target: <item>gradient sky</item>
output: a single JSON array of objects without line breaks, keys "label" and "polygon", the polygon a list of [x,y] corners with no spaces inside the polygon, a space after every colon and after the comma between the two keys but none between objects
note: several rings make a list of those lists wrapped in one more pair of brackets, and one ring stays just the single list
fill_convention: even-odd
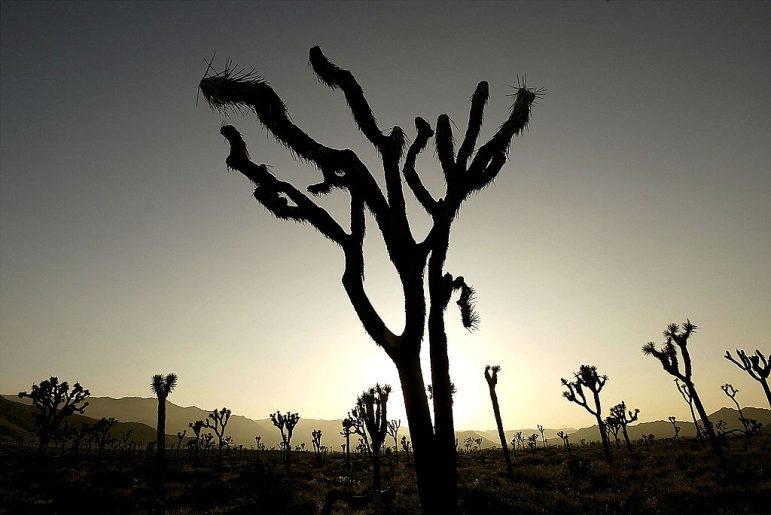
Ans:
[{"label": "gradient sky", "polygon": [[[318,43],[330,59],[357,74],[382,128],[399,125],[413,138],[416,114],[432,121],[447,112],[462,135],[475,83],[487,79],[491,92],[482,139],[486,139],[506,117],[517,74],[549,92],[534,109],[530,130],[513,142],[510,159],[493,186],[467,201],[453,232],[446,271],[463,276],[477,289],[481,326],[474,334],[463,329],[453,303],[447,317],[458,428],[494,428],[483,372],[486,362],[503,365],[498,388],[505,427],[591,425],[591,415],[562,399],[560,381],[583,364],[594,364],[610,378],[602,397],[607,407],[622,400],[641,409],[641,421],[690,416],[669,375],[639,348],[650,339],[658,342],[667,323],[689,317],[701,327],[691,343],[697,385],[709,412],[730,403],[718,386],[732,382],[743,405],[766,406],[760,386],[720,356],[729,348],[771,350],[771,45],[771,3],[639,3],[621,2],[517,3],[60,3],[2,2],[0,237],[0,392],[15,393],[51,375],[81,383],[98,396],[150,396],[150,376],[175,370],[181,381],[169,401],[211,409],[223,406],[256,419],[277,409],[297,411],[305,418],[343,418],[361,391],[376,381],[399,384],[392,362],[367,338],[341,286],[342,252],[310,228],[275,220],[253,200],[247,180],[224,167],[228,147],[218,132],[224,117],[196,100],[196,87],[214,51],[218,68],[227,57],[265,77],[286,102],[295,122],[327,145],[353,148],[379,173],[374,154],[354,126],[341,94],[320,84],[308,65],[308,49]],[[233,115],[227,119],[243,132],[254,160],[301,187],[318,182],[319,172],[294,159],[250,116]],[[367,288],[395,331],[403,321],[400,292],[375,229],[367,238]],[[418,170],[436,193],[443,183],[431,148],[419,158]],[[347,199],[338,193],[322,203],[343,218]],[[398,388],[390,413],[404,417]],[[418,233],[428,221],[412,208]]]}]

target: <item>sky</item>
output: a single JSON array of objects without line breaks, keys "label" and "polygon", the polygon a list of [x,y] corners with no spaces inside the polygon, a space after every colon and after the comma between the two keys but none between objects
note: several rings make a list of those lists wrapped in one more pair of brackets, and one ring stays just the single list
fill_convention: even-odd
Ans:
[{"label": "sky", "polygon": [[[587,427],[594,421],[588,413],[563,399],[560,380],[589,363],[610,377],[602,395],[605,409],[621,401],[641,410],[640,421],[690,417],[687,407],[659,363],[639,350],[648,341],[662,342],[665,325],[691,318],[700,328],[690,341],[695,383],[709,413],[730,404],[719,385],[733,383],[743,406],[768,407],[759,384],[722,357],[726,349],[771,350],[771,33],[771,4],[746,2],[397,3],[225,2],[2,2],[0,39],[0,393],[16,393],[52,375],[85,385],[95,396],[150,396],[151,375],[175,371],[180,381],[169,401],[209,409],[225,406],[250,418],[263,418],[276,409],[296,411],[304,418],[342,419],[360,392],[377,381],[396,386],[388,411],[404,420],[396,370],[386,355],[366,336],[342,288],[342,252],[311,228],[277,220],[252,199],[249,181],[224,166],[228,148],[218,129],[229,122],[243,132],[252,158],[301,188],[319,181],[320,172],[297,160],[266,133],[253,115],[214,113],[195,93],[210,58],[219,69],[227,58],[265,78],[283,99],[296,123],[326,145],[354,149],[376,174],[381,172],[374,152],[355,126],[341,94],[319,83],[308,64],[308,49],[317,44],[333,62],[355,73],[383,129],[399,125],[413,139],[415,115],[431,121],[448,113],[462,138],[475,85],[488,80],[491,94],[480,141],[485,141],[506,117],[518,76],[548,92],[533,109],[529,130],[513,141],[509,161],[492,186],[467,200],[453,229],[446,271],[463,276],[478,291],[479,330],[466,332],[452,302],[447,319],[457,429],[495,428],[483,371],[486,363],[502,365],[497,389],[505,427]],[[376,229],[366,239],[366,288],[392,329],[400,333],[404,317],[399,287]],[[418,158],[418,171],[435,194],[444,184],[431,147]],[[335,217],[345,220],[346,198],[340,193],[320,201]],[[419,235],[429,223],[413,202],[408,210]]]}]

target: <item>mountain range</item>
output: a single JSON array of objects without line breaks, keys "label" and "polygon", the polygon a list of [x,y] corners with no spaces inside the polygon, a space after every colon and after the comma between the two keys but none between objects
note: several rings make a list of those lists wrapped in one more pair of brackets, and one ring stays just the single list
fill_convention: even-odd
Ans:
[{"label": "mountain range", "polygon": [[[108,397],[91,397],[83,415],[73,415],[72,423],[76,424],[104,417],[112,417],[122,422],[113,429],[113,435],[133,429],[132,438],[144,442],[154,441],[157,416],[157,402],[156,398],[126,397],[117,399]],[[226,434],[232,436],[235,442],[248,448],[255,445],[255,437],[260,435],[262,443],[268,448],[279,446],[280,434],[269,418],[256,420],[233,414],[227,426]],[[0,401],[0,438],[8,438],[13,435],[24,434],[33,424],[33,409],[28,398],[21,399],[14,395],[5,395]],[[318,429],[322,430],[322,443],[337,451],[343,442],[340,419],[330,420],[308,419],[301,418],[294,431],[292,442],[293,446],[304,444],[306,448],[311,449],[311,431]],[[197,407],[180,407],[167,400],[166,421],[166,431],[175,442],[177,432],[187,431],[187,436],[193,435],[187,424],[198,420],[205,420],[209,412]],[[558,430],[568,434],[572,443],[599,441],[599,433],[597,425],[584,428],[544,428],[544,436],[549,442],[559,443]],[[643,435],[653,434],[659,439],[673,437],[673,428],[670,421],[661,421],[635,423],[628,427],[629,437],[635,441]],[[481,448],[500,447],[497,430],[458,430],[456,434],[460,448],[464,448],[466,438],[481,439]],[[737,410],[730,408],[722,408],[709,416],[712,422],[725,421],[729,429],[742,428]],[[771,410],[759,408],[745,407],[743,411],[745,417],[754,418],[767,427],[771,426]],[[677,421],[682,437],[695,437],[695,427],[693,422]],[[524,438],[539,431],[533,428],[505,430],[507,441],[511,442],[517,432],[521,431]],[[409,434],[404,424],[399,431],[399,437]],[[29,409],[19,410],[18,405],[26,405]],[[389,435],[386,441],[393,446],[393,441]]]}]

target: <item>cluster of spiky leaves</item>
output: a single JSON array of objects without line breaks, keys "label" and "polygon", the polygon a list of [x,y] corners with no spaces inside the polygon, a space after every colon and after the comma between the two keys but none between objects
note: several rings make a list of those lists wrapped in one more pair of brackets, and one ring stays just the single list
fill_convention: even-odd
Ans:
[{"label": "cluster of spiky leaves", "polygon": [[161,374],[157,374],[153,376],[151,384],[151,389],[156,396],[160,399],[165,399],[176,386],[178,381],[177,375],[173,373],[170,373],[165,376]]}]

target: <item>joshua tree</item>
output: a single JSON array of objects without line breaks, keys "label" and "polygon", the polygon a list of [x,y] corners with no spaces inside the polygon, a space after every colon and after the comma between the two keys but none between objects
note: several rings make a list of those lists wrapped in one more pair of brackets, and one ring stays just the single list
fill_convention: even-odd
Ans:
[{"label": "joshua tree", "polygon": [[609,436],[613,435],[616,447],[620,447],[618,435],[621,429],[621,425],[617,418],[613,416],[610,416],[605,418],[605,428]]},{"label": "joshua tree", "polygon": [[372,443],[373,475],[373,493],[376,512],[379,512],[381,479],[380,462],[380,450],[387,434],[387,404],[391,389],[390,385],[381,386],[377,383],[376,386],[362,393],[357,400],[357,405],[364,416],[364,421]]},{"label": "joshua tree", "polygon": [[741,424],[744,428],[744,432],[746,436],[752,436],[752,435],[760,432],[762,425],[761,423],[754,419],[744,417],[741,407],[736,399],[736,394],[739,392],[730,384],[725,384],[720,387],[724,392],[733,402],[736,406],[738,411]]},{"label": "joshua tree", "polygon": [[189,423],[188,426],[192,429],[195,436],[194,445],[194,461],[196,461],[198,457],[198,452],[200,447],[201,437],[201,430],[205,425],[202,420],[198,420],[193,423]]},{"label": "joshua tree", "polygon": [[535,455],[535,450],[537,447],[538,434],[536,433],[532,433],[528,438],[528,446],[531,452],[531,455],[534,459]]},{"label": "joshua tree", "polygon": [[412,449],[412,445],[411,442],[406,436],[402,436],[401,441],[401,446],[405,453],[407,463],[409,464],[410,462],[410,457]]},{"label": "joshua tree", "polygon": [[[692,365],[690,356],[687,346],[689,338],[697,328],[689,319],[681,326],[675,323],[670,324],[663,333],[666,338],[665,344],[661,349],[657,349],[654,342],[647,343],[642,349],[643,353],[647,355],[652,355],[659,360],[665,371],[680,380],[685,385],[704,426],[704,429],[718,459],[723,463],[724,459],[720,443],[714,431],[705,409],[696,390],[692,377]],[[681,372],[678,355],[678,347],[683,361],[684,371]]]},{"label": "joshua tree", "polygon": [[208,414],[207,418],[204,422],[203,427],[212,429],[218,438],[218,463],[221,464],[224,444],[224,435],[228,421],[231,415],[231,410],[225,407],[220,410],[216,409]]},{"label": "joshua tree", "polygon": [[393,438],[395,443],[394,450],[396,458],[396,462],[399,463],[398,440],[398,432],[401,425],[401,419],[395,419],[388,422],[388,434]]},{"label": "joshua tree", "polygon": [[102,457],[105,448],[110,439],[109,433],[111,429],[118,421],[114,418],[107,418],[103,417],[91,426],[91,432],[97,445],[98,451],[98,456]]},{"label": "joshua tree", "polygon": [[513,472],[509,450],[504,431],[500,411],[497,395],[495,389],[498,379],[498,373],[502,368],[498,365],[491,366],[487,365],[485,368],[484,375],[487,382],[497,427],[503,455],[509,480],[513,480]]},{"label": "joshua tree", "polygon": [[291,440],[294,429],[300,419],[299,413],[292,413],[288,411],[285,415],[280,413],[278,410],[274,413],[270,414],[270,418],[273,423],[279,430],[281,434],[284,451],[284,458],[286,467],[290,468],[291,448]]},{"label": "joshua tree", "polygon": [[[458,291],[462,322],[468,329],[477,326],[478,318],[473,309],[473,292],[464,279],[444,272],[451,226],[466,198],[490,184],[504,165],[512,138],[526,127],[538,92],[518,84],[509,117],[488,141],[474,153],[489,92],[487,82],[480,82],[472,97],[468,128],[456,153],[449,116],[439,115],[436,128],[436,150],[447,186],[442,198],[436,199],[424,185],[415,167],[416,159],[434,133],[428,122],[418,117],[415,121],[417,135],[406,151],[406,134],[397,126],[387,134],[381,130],[354,74],[331,63],[317,46],[310,49],[310,64],[323,83],[343,92],[359,129],[376,149],[383,163],[385,189],[381,188],[363,161],[351,149],[339,150],[322,145],[293,123],[283,102],[266,82],[227,66],[223,72],[203,78],[199,87],[210,106],[218,109],[253,110],[266,129],[295,154],[320,169],[323,181],[307,188],[312,195],[326,194],[335,189],[346,190],[350,197],[350,232],[301,190],[276,178],[266,166],[252,163],[240,133],[228,124],[219,130],[230,143],[229,167],[238,170],[258,186],[253,196],[276,217],[309,224],[342,248],[346,263],[342,284],[367,333],[395,363],[401,382],[410,433],[415,449],[415,466],[421,507],[425,511],[457,511],[457,477],[453,413],[444,314],[453,293]],[[405,324],[401,333],[392,331],[377,312],[364,289],[363,245],[366,209],[372,213],[400,281],[404,297]],[[422,241],[414,236],[407,217],[403,181],[432,219],[432,228]],[[419,358],[427,320],[434,412],[433,424]],[[425,268],[428,272],[428,300],[424,292]]]},{"label": "joshua tree", "polygon": [[[608,379],[606,375],[599,376],[595,366],[581,365],[579,371],[574,374],[575,381],[567,381],[565,378],[561,379],[563,386],[567,388],[567,391],[563,392],[563,396],[568,400],[584,407],[588,412],[594,416],[597,422],[602,441],[603,451],[607,461],[611,462],[610,446],[605,428],[605,423],[602,417],[602,412],[599,394]],[[593,397],[595,408],[593,409],[588,405],[584,389],[588,389],[591,393]]]},{"label": "joshua tree", "polygon": [[174,373],[170,373],[165,376],[157,374],[152,377],[151,388],[153,392],[157,397],[158,401],[157,428],[156,429],[156,457],[159,465],[163,464],[165,448],[166,399],[171,392],[176,386],[178,377]]},{"label": "joshua tree", "polygon": [[675,378],[675,383],[678,390],[681,395],[685,401],[688,405],[694,422],[697,437],[699,442],[703,443],[704,439],[703,430],[697,419],[693,406],[693,399],[690,394],[688,389],[680,383],[678,378]]},{"label": "joshua tree", "polygon": [[342,422],[342,426],[343,430],[341,433],[345,438],[344,450],[345,452],[345,462],[346,466],[350,469],[351,465],[350,456],[350,442],[351,430],[353,426],[353,421],[350,417],[346,417]]},{"label": "joshua tree", "polygon": [[769,388],[768,379],[771,372],[771,364],[760,350],[756,350],[754,355],[747,356],[744,350],[736,350],[739,361],[733,358],[728,350],[724,357],[735,364],[740,368],[748,373],[752,378],[761,383],[769,405],[771,408],[771,389]]},{"label": "joshua tree", "polygon": [[44,452],[48,445],[51,437],[67,417],[75,413],[82,414],[88,405],[85,400],[91,393],[83,388],[79,383],[75,383],[71,389],[67,381],[59,383],[58,377],[50,377],[49,379],[41,381],[40,385],[33,384],[30,392],[21,392],[17,395],[21,398],[29,397],[33,406],[39,411],[35,415],[36,426],[39,439],[38,448],[39,453]]},{"label": "joshua tree", "polygon": [[312,431],[312,443],[315,456],[318,463],[321,463],[321,442],[322,434],[321,429]]},{"label": "joshua tree", "polygon": [[620,427],[622,433],[626,444],[627,450],[631,452],[632,448],[627,430],[627,426],[638,419],[640,409],[631,410],[627,410],[624,400],[621,403],[610,408],[611,417],[617,422]]},{"label": "joshua tree", "polygon": [[674,430],[674,437],[673,441],[675,441],[679,440],[679,435],[681,428],[677,425],[676,421],[676,417],[672,416],[671,415],[668,419],[672,425]]},{"label": "joshua tree", "polygon": [[569,456],[572,456],[572,453],[571,448],[569,442],[569,435],[568,435],[562,431],[558,431],[556,436],[560,437],[563,442],[565,448],[568,452]]},{"label": "joshua tree", "polygon": [[186,430],[181,431],[183,432],[177,432],[178,443],[177,448],[177,458],[179,458],[182,441],[184,440],[186,434]]},{"label": "joshua tree", "polygon": [[539,425],[538,423],[537,428],[541,435],[541,439],[542,441],[543,447],[547,447],[547,442],[544,435],[544,428],[540,423]]},{"label": "joshua tree", "polygon": [[357,435],[362,439],[362,443],[366,453],[368,455],[372,453],[371,447],[365,424],[365,414],[359,405],[357,403],[348,414],[348,419],[350,419],[352,423],[351,427],[353,434]]}]

